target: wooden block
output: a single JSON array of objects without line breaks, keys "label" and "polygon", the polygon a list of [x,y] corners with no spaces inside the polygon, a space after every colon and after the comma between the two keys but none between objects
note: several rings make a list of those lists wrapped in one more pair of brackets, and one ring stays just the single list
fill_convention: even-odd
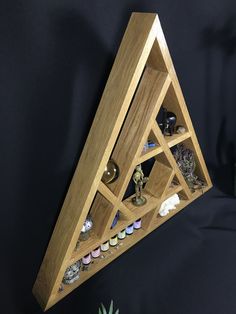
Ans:
[{"label": "wooden block", "polygon": [[149,179],[145,186],[145,190],[149,192],[151,194],[158,198],[161,198],[169,186],[172,179],[174,175],[174,171],[171,168],[156,160],[149,176]]}]

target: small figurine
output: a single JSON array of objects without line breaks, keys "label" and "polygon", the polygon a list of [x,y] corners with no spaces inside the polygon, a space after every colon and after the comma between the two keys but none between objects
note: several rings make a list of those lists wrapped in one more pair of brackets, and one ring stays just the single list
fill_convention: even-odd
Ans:
[{"label": "small figurine", "polygon": [[148,177],[144,177],[144,174],[141,167],[141,164],[136,166],[135,172],[133,175],[133,180],[135,184],[135,197],[132,198],[132,203],[137,206],[141,206],[145,204],[147,200],[146,199],[142,194],[143,186],[143,184],[147,182],[148,181]]},{"label": "small figurine", "polygon": [[168,109],[164,108],[163,109],[163,117],[161,123],[159,123],[159,125],[161,129],[163,134],[165,135],[172,136],[174,132],[174,128],[176,123],[176,115],[172,112],[166,110]]},{"label": "small figurine", "polygon": [[62,283],[63,282],[65,284],[71,284],[77,280],[79,279],[79,275],[81,263],[80,260],[75,263],[67,268],[64,275]]}]

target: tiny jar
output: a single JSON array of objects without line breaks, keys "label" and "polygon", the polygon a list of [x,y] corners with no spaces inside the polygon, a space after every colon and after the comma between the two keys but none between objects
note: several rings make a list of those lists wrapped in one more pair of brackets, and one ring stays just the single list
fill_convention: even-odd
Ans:
[{"label": "tiny jar", "polygon": [[96,258],[100,256],[100,247],[98,247],[92,251],[91,254],[93,258]]},{"label": "tiny jar", "polygon": [[127,228],[126,226],[126,234],[129,235],[133,234],[134,228],[132,223],[131,226],[130,224]]},{"label": "tiny jar", "polygon": [[137,220],[136,220],[133,225],[134,227],[134,229],[140,229],[141,227],[141,218]]},{"label": "tiny jar", "polygon": [[125,229],[121,231],[118,233],[118,239],[122,240],[123,239],[126,237],[126,230]]},{"label": "tiny jar", "polygon": [[82,258],[82,263],[85,265],[89,265],[91,261],[91,254],[90,253],[86,255]]},{"label": "tiny jar", "polygon": [[118,238],[116,234],[115,236],[111,237],[109,241],[110,245],[112,246],[116,246],[118,243]]},{"label": "tiny jar", "polygon": [[104,252],[109,250],[109,241],[104,242],[101,246],[101,251],[103,251]]}]

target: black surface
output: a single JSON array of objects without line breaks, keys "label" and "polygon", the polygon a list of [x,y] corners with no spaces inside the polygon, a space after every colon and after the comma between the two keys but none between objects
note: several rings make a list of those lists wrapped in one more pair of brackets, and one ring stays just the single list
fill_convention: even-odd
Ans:
[{"label": "black surface", "polygon": [[1,292],[0,303],[1,313],[14,314],[33,314],[42,312],[31,293],[32,287],[77,161],[81,152],[122,36],[132,11],[158,12],[173,60],[204,155],[212,171],[215,188],[127,252],[51,309],[47,313],[96,313],[100,302],[108,304],[112,298],[122,314],[156,313],[167,314],[236,314],[236,273],[235,269],[236,251],[236,203],[232,195],[232,162],[235,158],[235,100],[236,6],[235,1],[206,0],[192,1],[182,0],[128,1],[74,1],[0,1],[0,149],[1,259]]}]

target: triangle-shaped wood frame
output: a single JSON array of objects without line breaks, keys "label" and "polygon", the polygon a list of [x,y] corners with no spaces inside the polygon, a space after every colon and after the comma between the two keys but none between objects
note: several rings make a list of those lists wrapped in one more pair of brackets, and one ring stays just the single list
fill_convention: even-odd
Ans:
[{"label": "triangle-shaped wood frame", "polygon": [[[33,292],[40,304],[45,311],[97,272],[199,196],[201,192],[191,192],[178,167],[171,152],[170,148],[183,141],[189,147],[194,150],[197,163],[197,173],[205,181],[206,185],[203,192],[207,191],[212,185],[192,124],[173,65],[157,14],[145,13],[133,13],[127,27],[101,99],[98,109],[63,205],[35,283]],[[142,229],[135,231],[134,235],[125,239],[122,248],[113,252],[109,257],[95,261],[90,271],[82,273],[79,280],[71,285],[67,285],[63,291],[58,291],[65,271],[68,267],[141,216],[142,218]],[[137,208],[127,199],[123,201],[123,196],[136,165],[155,156],[155,162],[149,177],[159,179],[150,179],[145,188],[147,202],[144,206]],[[170,109],[175,112],[186,129],[185,134],[175,134],[169,137],[164,137],[156,121],[156,117],[160,108],[163,103]],[[165,217],[158,216],[158,210],[162,201],[175,193],[184,195],[178,208]],[[117,163],[121,171],[118,180],[107,187],[101,180],[106,165],[111,156]],[[90,210],[94,219],[94,232],[88,241],[84,241],[78,251],[74,251],[81,231],[80,230]],[[151,133],[152,138],[156,138],[157,146],[143,153],[144,144]],[[118,209],[124,217],[114,229],[110,229],[111,223]],[[170,185],[175,176],[178,182],[176,186]]]}]

